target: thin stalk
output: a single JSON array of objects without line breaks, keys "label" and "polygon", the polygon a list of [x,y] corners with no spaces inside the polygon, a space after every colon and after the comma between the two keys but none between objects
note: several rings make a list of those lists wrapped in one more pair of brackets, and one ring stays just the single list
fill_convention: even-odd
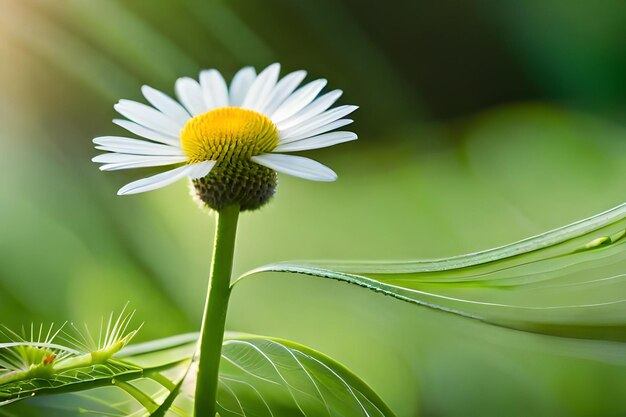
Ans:
[{"label": "thin stalk", "polygon": [[195,397],[195,417],[214,417],[218,383],[219,369],[226,317],[230,293],[230,283],[239,210],[239,206],[228,206],[218,212],[213,257],[202,326],[199,351],[199,364]]}]

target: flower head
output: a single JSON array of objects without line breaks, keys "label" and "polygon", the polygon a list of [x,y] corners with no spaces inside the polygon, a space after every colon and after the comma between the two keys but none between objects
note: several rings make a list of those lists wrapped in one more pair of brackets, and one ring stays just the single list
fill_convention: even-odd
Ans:
[{"label": "flower head", "polygon": [[338,89],[319,96],[327,80],[316,80],[298,88],[306,75],[306,71],[295,71],[279,79],[280,65],[275,63],[267,67],[257,75],[253,67],[246,67],[237,72],[228,86],[221,74],[215,69],[201,71],[199,81],[186,77],[177,80],[175,90],[180,103],[159,91],[147,86],[142,86],[142,93],[151,106],[128,100],[121,100],[113,107],[129,120],[113,120],[120,126],[145,139],[110,136],[94,138],[95,148],[109,152],[93,158],[93,162],[102,163],[101,170],[112,170],[171,165],[181,165],[164,172],[128,184],[119,190],[118,195],[139,193],[160,188],[186,177],[191,178],[197,195],[208,206],[218,210],[230,204],[238,204],[242,210],[255,209],[267,202],[275,192],[277,182],[276,171],[313,181],[335,181],[336,175],[330,168],[310,159],[283,153],[321,148],[357,139],[357,135],[351,132],[334,130],[353,122],[344,118],[358,107],[345,105],[329,109],[343,93]]}]

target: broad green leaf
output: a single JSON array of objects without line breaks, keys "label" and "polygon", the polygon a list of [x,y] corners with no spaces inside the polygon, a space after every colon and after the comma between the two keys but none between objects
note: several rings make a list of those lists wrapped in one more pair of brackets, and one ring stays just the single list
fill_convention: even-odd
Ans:
[{"label": "broad green leaf", "polygon": [[236,281],[266,272],[289,272],[352,283],[406,301],[509,328],[559,336],[626,341],[626,203],[608,211],[561,228],[502,247],[471,254],[436,260],[391,262],[368,262],[296,261],[271,264],[250,271]]},{"label": "broad green leaf", "polygon": [[319,352],[293,342],[275,338],[236,334],[229,334],[224,342],[220,372],[220,383],[218,395],[218,409],[221,417],[247,416],[338,416],[348,417],[355,416],[393,416],[392,412],[368,386],[352,373],[338,363]]},{"label": "broad green leaf", "polygon": [[[327,416],[358,417],[393,416],[392,412],[368,386],[340,364],[318,352],[293,342],[273,338],[233,333],[227,333],[223,347],[217,407],[220,417],[245,416]],[[6,406],[0,408],[0,416],[28,417],[32,416],[71,417],[88,414],[111,416],[158,417],[191,417],[195,387],[195,363],[191,366],[198,334],[188,334],[132,346],[121,350],[117,360],[143,370],[140,374],[128,376],[122,374],[100,380],[99,384],[66,385],[51,389],[37,391],[35,397],[18,402],[9,403],[14,397],[8,397]],[[42,384],[41,380],[30,383]]]}]

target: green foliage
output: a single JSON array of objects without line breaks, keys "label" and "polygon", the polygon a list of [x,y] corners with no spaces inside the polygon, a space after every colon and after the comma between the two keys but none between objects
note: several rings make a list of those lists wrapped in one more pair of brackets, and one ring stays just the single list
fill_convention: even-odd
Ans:
[{"label": "green foliage", "polygon": [[[77,368],[47,379],[31,378],[12,384],[0,386],[5,407],[0,408],[0,416],[78,416],[87,413],[110,416],[191,416],[195,378],[195,367],[192,361],[197,341],[197,334],[188,334],[131,346],[122,350],[114,361],[88,368]],[[221,417],[248,416],[393,416],[392,412],[372,390],[352,373],[325,355],[293,342],[272,338],[232,333],[227,333],[223,347],[218,394],[218,410]],[[17,385],[31,387],[29,393],[20,393],[14,389]]]},{"label": "green foliage", "polygon": [[[431,261],[381,262],[292,262],[267,265],[249,272],[236,281],[265,272],[290,272],[347,282],[406,301],[509,328],[561,336],[624,341],[626,325],[623,320],[624,301],[622,297],[626,274],[608,275],[605,266],[624,266],[624,244],[626,240],[626,203],[582,221],[512,244],[478,253]],[[126,332],[133,314],[122,313],[116,321],[110,316],[107,325],[103,325],[96,344],[89,332],[73,334],[52,327],[46,332],[31,326],[29,338],[5,330],[4,334],[17,340],[0,345],[0,416],[76,416],[86,413],[117,416],[192,416],[196,372],[194,359],[198,335],[191,334],[125,347],[136,331]],[[228,333],[223,344],[216,409],[221,417],[290,415],[295,416],[392,416],[392,412],[368,386],[345,368],[321,353],[289,341],[267,337]],[[506,304],[508,293],[523,291],[529,305]],[[567,292],[566,300],[577,300],[576,304],[554,305],[555,294]],[[67,347],[56,343],[57,336],[69,342]],[[594,291],[608,285],[613,291]]]}]

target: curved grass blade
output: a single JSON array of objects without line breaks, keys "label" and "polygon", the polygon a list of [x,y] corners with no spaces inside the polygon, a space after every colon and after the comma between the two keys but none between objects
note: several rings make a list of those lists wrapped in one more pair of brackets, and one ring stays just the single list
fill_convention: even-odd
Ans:
[{"label": "curved grass blade", "polygon": [[298,261],[270,264],[250,271],[236,281],[265,272],[287,272],[337,280],[361,286],[406,301],[513,329],[567,337],[626,341],[626,203],[603,213],[558,229],[505,246],[477,253],[436,260],[392,262],[366,262]]}]

